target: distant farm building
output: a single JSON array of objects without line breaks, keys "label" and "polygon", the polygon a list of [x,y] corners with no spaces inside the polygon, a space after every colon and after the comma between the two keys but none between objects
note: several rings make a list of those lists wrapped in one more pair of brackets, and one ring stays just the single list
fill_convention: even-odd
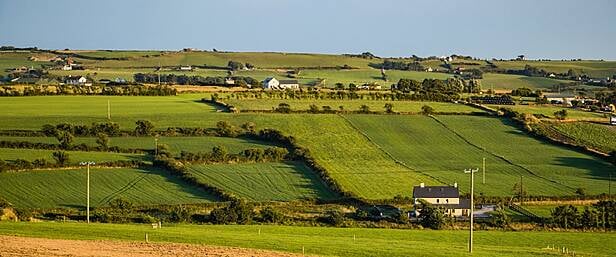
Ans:
[{"label": "distant farm building", "polygon": [[264,90],[265,89],[283,90],[286,89],[299,89],[299,84],[297,80],[277,80],[276,78],[270,77],[271,78],[266,78],[263,83]]},{"label": "distant farm building", "polygon": [[572,101],[577,99],[574,95],[570,94],[549,93],[543,93],[544,97],[547,102],[553,104],[562,104],[570,106],[572,106]]},{"label": "distant farm building", "polygon": [[192,71],[193,69],[193,67],[189,65],[187,66],[180,66],[179,69],[181,71]]},{"label": "distant farm building", "polygon": [[88,81],[86,77],[82,76],[70,76],[65,79],[64,83],[68,85],[86,85],[90,84],[91,86],[91,83],[88,83]]},{"label": "distant farm building", "polygon": [[460,199],[459,189],[458,191],[457,183],[452,186],[425,186],[423,182],[420,185],[413,188],[413,201],[416,207],[415,210],[415,215],[418,216],[421,211],[421,200],[431,204],[436,207],[443,209],[446,215],[454,217],[462,217],[469,216],[470,210],[470,199]]}]

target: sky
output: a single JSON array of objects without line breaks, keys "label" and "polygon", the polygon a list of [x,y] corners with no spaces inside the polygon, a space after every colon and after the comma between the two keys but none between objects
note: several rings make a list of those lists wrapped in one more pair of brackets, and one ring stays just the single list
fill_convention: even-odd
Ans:
[{"label": "sky", "polygon": [[97,1],[75,0],[0,0],[0,44],[22,47],[34,46],[47,49],[153,49],[176,50],[189,47],[207,50],[296,52],[311,53],[359,53],[368,51],[384,57],[423,56],[438,56],[454,54],[469,55],[482,58],[512,58],[521,54],[533,59],[568,59],[575,58],[616,60],[616,1],[610,0],[464,0],[362,0],[201,0],[151,1],[137,0],[101,0]]}]

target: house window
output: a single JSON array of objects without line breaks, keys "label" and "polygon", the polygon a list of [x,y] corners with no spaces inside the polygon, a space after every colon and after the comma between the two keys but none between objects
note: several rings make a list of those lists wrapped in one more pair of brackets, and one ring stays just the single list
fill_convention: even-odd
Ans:
[{"label": "house window", "polygon": [[450,200],[446,199],[446,203],[449,203],[449,201]]},{"label": "house window", "polygon": [[436,202],[436,203],[440,203],[439,202],[440,199],[437,199]]}]

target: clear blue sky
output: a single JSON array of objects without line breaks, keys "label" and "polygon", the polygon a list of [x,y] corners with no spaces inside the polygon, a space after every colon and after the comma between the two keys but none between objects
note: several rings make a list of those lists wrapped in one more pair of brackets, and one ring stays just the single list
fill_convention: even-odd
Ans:
[{"label": "clear blue sky", "polygon": [[186,47],[239,51],[317,52],[324,53],[357,53],[368,51],[383,56],[408,56],[415,54],[420,56],[462,54],[486,58],[510,58],[522,53],[531,58],[575,58],[616,60],[616,1],[610,0],[521,0],[511,1],[497,0],[465,1],[423,0],[419,1],[391,0],[357,1],[345,0],[259,0],[166,1],[114,0],[85,1],[71,0],[39,1],[27,0],[0,0],[0,45],[29,46],[57,49],[178,49]]}]

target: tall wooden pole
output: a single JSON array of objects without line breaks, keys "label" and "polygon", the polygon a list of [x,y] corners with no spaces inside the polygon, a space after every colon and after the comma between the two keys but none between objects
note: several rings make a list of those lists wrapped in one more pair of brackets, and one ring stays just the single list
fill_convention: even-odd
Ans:
[{"label": "tall wooden pole", "polygon": [[90,221],[90,162],[88,162],[87,165],[87,222],[89,225]]},{"label": "tall wooden pole", "polygon": [[483,172],[482,177],[482,184],[483,184],[487,183],[485,181],[486,163],[486,159],[484,156],[482,166],[483,166],[482,169]]},{"label": "tall wooden pole", "polygon": [[471,190],[470,195],[470,214],[469,212],[470,218],[469,241],[468,246],[469,253],[472,253],[473,245],[473,233],[474,219],[473,215],[474,209],[474,173],[479,171],[478,170],[480,169],[467,169],[463,172],[468,173],[470,173],[471,177],[470,178],[470,186]]}]

